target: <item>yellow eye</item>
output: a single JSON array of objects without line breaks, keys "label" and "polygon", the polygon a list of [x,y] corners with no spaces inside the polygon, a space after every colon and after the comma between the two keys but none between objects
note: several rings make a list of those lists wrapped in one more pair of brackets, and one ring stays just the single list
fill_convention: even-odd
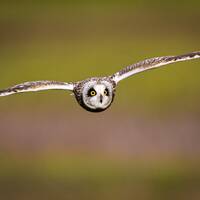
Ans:
[{"label": "yellow eye", "polygon": [[93,96],[97,95],[96,94],[96,92],[97,91],[94,90],[90,91],[90,95]]},{"label": "yellow eye", "polygon": [[105,89],[104,91],[104,95],[108,95],[108,89]]}]

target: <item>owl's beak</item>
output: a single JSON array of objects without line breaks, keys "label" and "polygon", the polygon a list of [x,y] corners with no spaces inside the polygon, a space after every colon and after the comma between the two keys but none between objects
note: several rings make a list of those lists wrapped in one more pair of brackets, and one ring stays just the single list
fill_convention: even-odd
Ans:
[{"label": "owl's beak", "polygon": [[104,102],[103,101],[103,96],[104,95],[100,94],[100,103]]}]

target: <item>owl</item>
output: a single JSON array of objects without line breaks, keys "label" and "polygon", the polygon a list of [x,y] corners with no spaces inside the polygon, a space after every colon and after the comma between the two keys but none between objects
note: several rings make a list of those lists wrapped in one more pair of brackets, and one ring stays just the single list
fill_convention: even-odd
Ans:
[{"label": "owl", "polygon": [[153,69],[162,66],[176,62],[189,60],[192,59],[200,58],[200,51],[194,52],[182,55],[176,56],[170,56],[156,57],[144,60],[128,66],[110,76],[100,77],[94,77],[86,79],[81,81],[73,82],[65,83],[67,82],[49,81],[39,81],[27,82],[20,84],[14,86],[0,91],[0,96],[5,96],[25,92],[37,91],[53,89],[68,90],[73,92],[77,101],[82,107],[88,111],[93,112],[100,112],[105,110],[111,105],[113,101],[115,96],[116,88],[117,84],[122,80],[137,73],[147,70]]}]

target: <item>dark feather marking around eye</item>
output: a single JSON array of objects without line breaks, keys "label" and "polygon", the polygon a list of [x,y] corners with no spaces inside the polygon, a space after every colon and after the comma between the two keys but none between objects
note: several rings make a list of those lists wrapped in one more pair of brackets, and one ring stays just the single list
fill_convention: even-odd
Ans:
[{"label": "dark feather marking around eye", "polygon": [[104,92],[106,96],[109,96],[110,94],[108,88],[106,88]]},{"label": "dark feather marking around eye", "polygon": [[92,92],[94,91],[96,96],[96,92],[94,88],[90,88],[88,91],[87,95],[90,97],[92,96],[91,93]]}]

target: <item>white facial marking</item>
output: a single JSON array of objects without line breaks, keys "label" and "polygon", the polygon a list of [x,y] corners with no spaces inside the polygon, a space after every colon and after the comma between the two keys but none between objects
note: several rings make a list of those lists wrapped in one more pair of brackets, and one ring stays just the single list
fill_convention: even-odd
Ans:
[{"label": "white facial marking", "polygon": [[[103,81],[100,83],[95,82],[89,83],[87,84],[83,90],[83,100],[85,104],[89,107],[93,109],[104,109],[109,106],[112,101],[112,86],[109,82],[105,81]],[[91,88],[92,89],[95,90],[96,94],[97,95],[92,96],[88,95],[88,90],[89,92]],[[105,91],[106,89],[106,93]]]},{"label": "white facial marking", "polygon": [[99,83],[98,85],[94,85],[94,89],[98,92],[97,93],[104,95],[104,92],[106,88],[106,86],[101,84],[101,86]]}]

